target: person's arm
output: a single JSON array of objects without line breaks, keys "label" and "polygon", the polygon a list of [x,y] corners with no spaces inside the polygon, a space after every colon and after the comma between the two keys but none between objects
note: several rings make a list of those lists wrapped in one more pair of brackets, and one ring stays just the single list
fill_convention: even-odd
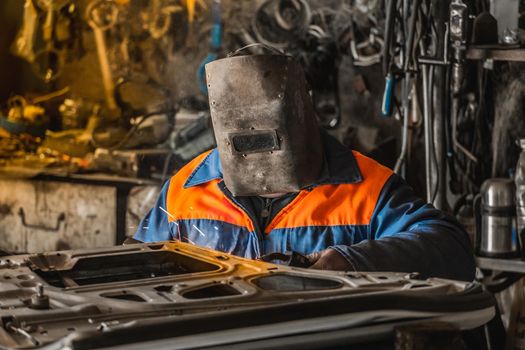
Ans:
[{"label": "person's arm", "polygon": [[[330,248],[332,257],[336,250],[345,259],[348,264],[347,268],[359,271],[385,271],[418,272],[427,277],[438,277],[462,280],[473,280],[475,272],[475,264],[468,236],[458,222],[451,216],[435,208],[416,196],[406,182],[396,175],[392,175],[383,188],[378,201],[369,226],[369,235],[370,239],[351,246],[335,246]],[[317,261],[317,266],[322,265],[322,261]]]},{"label": "person's arm", "polygon": [[149,242],[164,241],[172,239],[172,234],[171,227],[174,225],[169,223],[167,215],[165,211],[166,209],[166,196],[170,182],[168,180],[164,185],[153,207],[140,222],[136,232],[133,237],[133,239],[143,242]]}]

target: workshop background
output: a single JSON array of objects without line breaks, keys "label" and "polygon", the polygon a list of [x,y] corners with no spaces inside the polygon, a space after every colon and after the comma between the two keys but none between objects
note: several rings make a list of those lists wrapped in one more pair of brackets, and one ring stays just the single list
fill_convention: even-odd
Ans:
[{"label": "workshop background", "polygon": [[[134,233],[140,219],[152,205],[160,184],[192,157],[214,146],[203,74],[203,64],[244,46],[257,42],[263,42],[287,51],[300,59],[307,69],[321,123],[344,143],[393,167],[397,154],[396,147],[400,123],[394,118],[382,118],[379,113],[384,86],[383,74],[379,65],[382,40],[374,25],[383,11],[378,1],[354,5],[341,1],[283,2],[291,28],[275,30],[275,3],[260,1],[114,1],[31,1],[7,0],[0,4],[3,29],[0,34],[2,69],[0,73],[0,101],[4,101],[1,123],[0,173],[4,179],[0,196],[0,234],[6,238],[0,248],[10,252],[30,252],[106,245],[119,242]],[[353,59],[350,50],[350,42],[353,35],[359,35],[364,45]],[[49,18],[49,3],[53,6],[52,19]],[[368,40],[377,36],[377,41],[367,44]],[[20,181],[21,178],[37,178],[31,181]],[[261,52],[261,48],[253,47],[252,52]],[[414,183],[425,181],[415,176]],[[97,43],[97,31],[103,34]]]},{"label": "workshop background", "polygon": [[[20,253],[109,246],[122,243],[125,238],[133,235],[141,218],[152,206],[163,182],[190,159],[215,145],[208,110],[204,64],[243,47],[254,54],[266,51],[257,42],[295,56],[304,66],[320,124],[343,143],[387,165],[407,179],[417,193],[441,209],[452,212],[468,230],[481,269],[503,271],[487,275],[489,288],[511,301],[523,297],[522,288],[506,289],[525,273],[523,264],[508,265],[522,255],[520,231],[525,225],[525,155],[519,156],[525,135],[525,16],[525,0],[430,1],[332,0],[80,0],[2,0],[0,8],[0,251]],[[509,193],[493,202],[494,191]],[[508,320],[507,303],[501,307]],[[497,231],[494,216],[501,218]]]}]

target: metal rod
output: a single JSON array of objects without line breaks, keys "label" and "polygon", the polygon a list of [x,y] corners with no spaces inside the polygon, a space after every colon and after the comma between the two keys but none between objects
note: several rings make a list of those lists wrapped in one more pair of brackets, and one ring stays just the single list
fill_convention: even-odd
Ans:
[{"label": "metal rod", "polygon": [[406,44],[406,59],[404,62],[404,71],[408,71],[410,67],[412,56],[413,58],[414,45],[416,26],[421,0],[414,0],[413,4],[408,31],[408,36]]},{"label": "metal rod", "polygon": [[449,63],[445,61],[439,59],[433,58],[423,57],[419,57],[418,60],[418,64],[423,65],[433,65],[448,66]]},{"label": "metal rod", "polygon": [[384,74],[388,74],[390,67],[390,48],[394,32],[394,17],[395,7],[398,0],[386,0],[387,2],[385,6],[386,8],[385,32],[383,50],[382,54],[383,58],[383,70]]},{"label": "metal rod", "polygon": [[424,135],[425,157],[425,167],[426,189],[427,201],[430,202],[433,200],[432,187],[432,181],[431,176],[432,172],[431,165],[431,152],[432,134],[431,130],[430,109],[429,86],[428,78],[429,70],[427,66],[423,66],[421,74],[422,74],[423,96],[423,106],[424,128]]},{"label": "metal rod", "polygon": [[409,125],[410,113],[409,102],[408,104],[410,90],[412,87],[412,73],[406,73],[403,89],[403,117],[402,142],[402,146],[400,154],[397,160],[394,168],[394,172],[399,174],[402,166],[405,162],[405,160],[408,148],[408,139]]},{"label": "metal rod", "polygon": [[117,109],[117,106],[114,95],[114,91],[113,78],[109,61],[105,42],[105,34],[101,29],[94,27],[93,30],[95,38],[97,52],[102,79],[106,102],[109,109],[112,110]]},{"label": "metal rod", "polygon": [[438,180],[436,197],[433,202],[433,204],[436,208],[446,210],[448,205],[446,195],[447,187],[447,169],[446,162],[445,139],[445,119],[447,107],[446,106],[447,87],[445,83],[446,79],[446,71],[445,67],[439,66],[435,66],[435,84],[433,88],[434,90],[432,98],[432,102],[434,106],[433,121],[433,132],[434,146],[436,158],[436,176]]},{"label": "metal rod", "polygon": [[444,189],[444,182],[441,182],[441,177],[440,172],[438,168],[438,162],[436,150],[436,146],[434,138],[434,135],[432,131],[434,127],[434,117],[435,109],[433,103],[432,104],[435,89],[434,88],[435,84],[434,82],[435,70],[435,66],[430,66],[428,73],[428,85],[429,89],[428,94],[429,98],[428,102],[429,112],[430,143],[430,152],[431,160],[430,167],[431,173],[430,178],[433,185],[432,194],[432,198],[431,203],[435,205],[438,194],[442,187],[442,185]]},{"label": "metal rod", "polygon": [[6,327],[7,329],[24,337],[33,345],[35,346],[39,346],[40,342],[33,336],[28,332],[22,328],[16,326],[11,323],[8,323]]},{"label": "metal rod", "polygon": [[[433,123],[433,145],[435,153],[435,158],[436,194],[433,204],[436,208],[446,210],[448,206],[447,199],[447,174],[446,151],[446,130],[445,125],[448,112],[449,85],[447,81],[448,73],[447,75],[448,67],[440,65],[434,66],[434,83],[431,88],[432,92],[431,98]],[[447,26],[447,22],[449,17],[449,1],[435,1],[434,14],[436,21],[437,45],[436,52],[444,52],[444,61],[448,62],[448,41],[449,31]]]}]

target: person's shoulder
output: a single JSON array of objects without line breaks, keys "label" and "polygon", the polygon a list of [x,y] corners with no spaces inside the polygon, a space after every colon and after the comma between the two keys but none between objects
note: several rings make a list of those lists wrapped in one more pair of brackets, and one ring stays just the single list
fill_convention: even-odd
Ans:
[{"label": "person's shoulder", "polygon": [[215,149],[211,149],[200,154],[194,158],[176,172],[172,178],[172,179],[182,177],[189,177],[206,159],[214,150]]},{"label": "person's shoulder", "polygon": [[377,161],[371,158],[364,155],[358,151],[352,150],[352,153],[356,161],[364,179],[371,178],[375,178],[377,177],[382,178],[386,181],[393,173],[391,169],[383,165]]}]

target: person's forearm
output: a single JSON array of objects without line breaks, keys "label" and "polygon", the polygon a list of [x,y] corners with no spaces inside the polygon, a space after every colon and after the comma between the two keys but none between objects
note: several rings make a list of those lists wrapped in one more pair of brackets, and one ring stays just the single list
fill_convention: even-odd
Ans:
[{"label": "person's forearm", "polygon": [[443,226],[431,227],[432,232],[402,232],[395,235],[376,240],[367,240],[351,246],[337,246],[333,247],[342,254],[357,271],[385,271],[418,272],[425,277],[439,277],[470,281],[474,278],[475,264],[474,259],[469,247],[468,239],[464,233],[452,228]]}]

